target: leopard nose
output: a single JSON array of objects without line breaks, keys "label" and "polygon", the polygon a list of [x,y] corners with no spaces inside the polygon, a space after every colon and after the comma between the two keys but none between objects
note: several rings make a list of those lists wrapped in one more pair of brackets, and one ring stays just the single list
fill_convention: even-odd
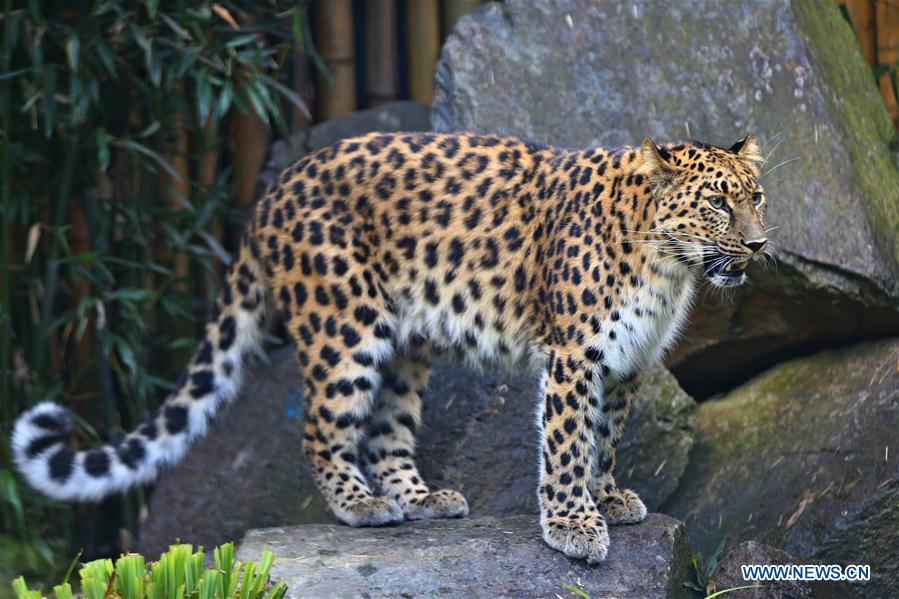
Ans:
[{"label": "leopard nose", "polygon": [[763,250],[767,243],[767,238],[761,238],[747,241],[744,241],[744,245],[750,249],[754,254]]}]

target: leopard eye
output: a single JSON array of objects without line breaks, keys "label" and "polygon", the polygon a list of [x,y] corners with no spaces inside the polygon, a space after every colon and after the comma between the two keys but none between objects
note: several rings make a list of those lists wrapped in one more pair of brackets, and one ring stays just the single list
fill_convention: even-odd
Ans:
[{"label": "leopard eye", "polygon": [[721,209],[725,206],[726,202],[724,197],[720,195],[708,196],[707,200],[712,207],[716,209]]},{"label": "leopard eye", "polygon": [[764,195],[760,192],[755,192],[752,197],[752,201],[755,206],[757,206],[762,202]]}]

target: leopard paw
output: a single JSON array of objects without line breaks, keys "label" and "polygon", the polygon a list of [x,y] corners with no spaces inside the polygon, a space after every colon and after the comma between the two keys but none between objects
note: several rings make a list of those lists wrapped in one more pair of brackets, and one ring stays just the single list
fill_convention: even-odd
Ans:
[{"label": "leopard paw", "polygon": [[615,489],[596,499],[597,507],[609,524],[631,524],[640,522],[647,516],[647,508],[635,492],[629,489],[621,490]]},{"label": "leopard paw", "polygon": [[463,495],[454,490],[444,489],[417,497],[404,507],[406,519],[415,520],[453,518],[458,518],[467,516],[469,512],[467,501]]},{"label": "leopard paw", "polygon": [[605,560],[609,545],[609,536],[607,526],[603,516],[598,513],[589,513],[584,515],[561,517],[553,517],[542,520],[543,538],[549,546],[562,552],[571,558],[586,559],[588,564],[596,564]]},{"label": "leopard paw", "polygon": [[394,499],[386,497],[366,497],[361,499],[357,499],[343,503],[337,508],[333,510],[336,516],[344,523],[354,527],[383,526],[401,522],[405,518],[402,509]]}]

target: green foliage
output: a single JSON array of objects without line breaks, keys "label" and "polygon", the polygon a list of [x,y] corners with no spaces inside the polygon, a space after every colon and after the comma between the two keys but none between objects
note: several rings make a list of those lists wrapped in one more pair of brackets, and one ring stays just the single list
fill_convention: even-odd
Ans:
[{"label": "green foliage", "polygon": [[[114,565],[111,560],[96,560],[83,565],[80,571],[81,596],[88,599],[283,599],[288,587],[281,581],[271,584],[270,573],[275,558],[269,550],[262,553],[259,564],[238,562],[234,558],[234,545],[229,543],[214,549],[215,568],[203,570],[204,556],[201,548],[195,552],[190,544],[174,545],[147,569],[143,555],[131,554],[120,557]],[[18,599],[41,599],[41,592],[29,590],[23,578],[19,577],[11,584]],[[71,586],[67,581],[54,587],[55,599],[69,599],[73,597]]]},{"label": "green foliage", "polygon": [[712,582],[712,576],[717,568],[720,557],[726,545],[726,541],[722,540],[711,555],[704,557],[702,551],[696,550],[692,555],[692,568],[695,579],[684,583],[685,586],[704,594],[708,592],[709,588],[709,583]]},{"label": "green foliage", "polygon": [[576,586],[567,583],[563,583],[562,586],[573,593],[577,596],[583,599],[591,599],[589,595],[584,592],[583,590]]},{"label": "green foliage", "polygon": [[[17,414],[38,401],[53,400],[76,408],[78,415],[110,434],[135,426],[168,388],[212,305],[217,263],[228,260],[227,246],[211,232],[238,218],[228,210],[235,178],[213,134],[226,116],[254,112],[273,126],[285,129],[287,108],[295,106],[305,112],[302,102],[280,79],[296,45],[311,51],[304,2],[235,0],[180,2],[169,0],[4,0],[0,14],[0,353],[0,563],[0,582],[18,573],[58,577],[66,563],[55,556],[72,553],[83,542],[70,536],[80,510],[53,503],[18,485],[10,464],[8,435]],[[212,151],[219,157],[214,179],[200,183],[200,161]],[[137,496],[123,499],[124,527],[135,528]],[[88,425],[80,445],[95,444],[97,435]],[[187,136],[187,150],[175,143]]]}]

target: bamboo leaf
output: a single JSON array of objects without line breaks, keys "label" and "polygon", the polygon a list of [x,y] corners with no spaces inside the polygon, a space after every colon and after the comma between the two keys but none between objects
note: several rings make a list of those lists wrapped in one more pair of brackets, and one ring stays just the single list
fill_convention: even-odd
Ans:
[{"label": "bamboo leaf", "polygon": [[199,121],[205,124],[211,111],[213,98],[213,90],[209,79],[201,73],[195,77],[196,84],[197,110]]},{"label": "bamboo leaf", "polygon": [[24,68],[15,70],[5,73],[0,74],[0,82],[7,79],[11,79],[20,75],[30,72],[32,70],[29,68]]},{"label": "bamboo leaf", "polygon": [[176,171],[172,165],[156,152],[137,142],[127,139],[117,139],[111,142],[113,145],[121,147],[134,153],[140,154],[148,157],[154,161],[174,179],[178,181],[182,180],[181,175]]},{"label": "bamboo leaf", "polygon": [[155,18],[157,14],[159,5],[159,0],[147,0],[147,5],[148,13],[151,18]]},{"label": "bamboo leaf", "polygon": [[239,26],[232,16],[230,12],[219,4],[216,3],[212,5],[212,11],[217,15],[235,30],[239,29]]},{"label": "bamboo leaf", "polygon": [[197,232],[206,242],[210,248],[225,265],[231,264],[231,258],[229,254],[214,237],[205,231],[201,230]]},{"label": "bamboo leaf", "polygon": [[231,48],[235,48],[254,43],[258,43],[260,38],[255,34],[246,34],[234,38],[230,40],[226,43],[226,47]]},{"label": "bamboo leaf", "polygon": [[188,31],[182,27],[175,21],[170,17],[164,13],[160,13],[159,15],[161,19],[165,22],[174,33],[183,39],[187,41],[193,41],[192,37]]},{"label": "bamboo leaf", "polygon": [[302,98],[292,90],[271,77],[260,73],[257,77],[262,81],[279,92],[289,101],[302,112],[305,118],[312,119],[312,116]]},{"label": "bamboo leaf", "polygon": [[44,72],[43,89],[41,93],[45,135],[48,139],[52,134],[57,105],[56,95],[57,75],[56,65],[48,65]]},{"label": "bamboo leaf", "polygon": [[25,263],[30,264],[39,242],[41,234],[41,227],[40,223],[34,223],[29,229],[27,239],[27,244],[25,258]]},{"label": "bamboo leaf", "polygon": [[72,71],[77,71],[79,64],[79,58],[80,44],[77,36],[73,35],[66,41],[66,53],[69,65]]}]

